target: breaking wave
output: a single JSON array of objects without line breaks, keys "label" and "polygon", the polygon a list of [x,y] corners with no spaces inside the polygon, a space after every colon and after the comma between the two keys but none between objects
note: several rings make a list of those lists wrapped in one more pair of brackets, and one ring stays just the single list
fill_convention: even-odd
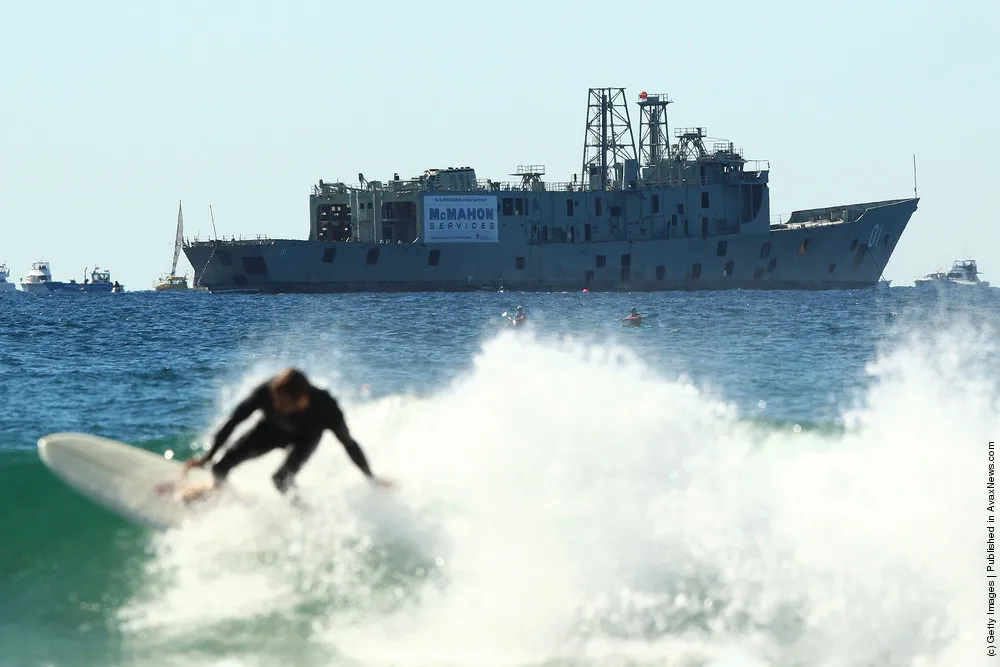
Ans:
[{"label": "breaking wave", "polygon": [[[436,394],[389,397],[347,406],[348,422],[376,468],[400,484],[394,492],[371,491],[332,438],[298,478],[311,509],[299,513],[280,500],[269,484],[277,454],[234,471],[233,484],[254,495],[254,506],[221,506],[182,529],[156,535],[136,593],[117,612],[130,660],[141,664],[226,665],[392,665],[398,667],[481,667],[499,665],[820,666],[973,664],[985,647],[985,448],[1000,432],[998,391],[980,363],[991,337],[914,336],[876,359],[868,391],[843,412],[843,427],[832,432],[746,420],[719,397],[684,380],[659,377],[624,349],[537,340],[524,333],[500,335],[486,343],[469,373]],[[262,366],[241,390],[273,371]]]}]

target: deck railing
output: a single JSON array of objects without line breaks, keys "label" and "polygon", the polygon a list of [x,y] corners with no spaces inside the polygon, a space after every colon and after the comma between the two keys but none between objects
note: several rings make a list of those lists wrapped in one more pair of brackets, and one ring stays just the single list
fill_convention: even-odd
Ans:
[{"label": "deck railing", "polygon": [[[587,183],[576,182],[542,181],[535,183],[528,183],[513,181],[496,181],[479,179],[470,187],[460,183],[452,184],[412,181],[395,181],[385,184],[379,192],[386,194],[395,194],[443,191],[449,192],[595,192],[600,190],[591,189]],[[728,172],[722,175],[721,179],[713,176],[701,177],[693,174],[659,179],[639,179],[636,188],[661,187],[696,186],[719,184],[733,184],[743,182],[751,183],[759,181],[764,169]],[[331,197],[339,195],[350,195],[353,191],[363,195],[372,191],[368,189],[344,184],[324,184],[324,186],[313,185],[311,192],[314,197]],[[614,185],[609,185],[607,190],[615,190]]]}]

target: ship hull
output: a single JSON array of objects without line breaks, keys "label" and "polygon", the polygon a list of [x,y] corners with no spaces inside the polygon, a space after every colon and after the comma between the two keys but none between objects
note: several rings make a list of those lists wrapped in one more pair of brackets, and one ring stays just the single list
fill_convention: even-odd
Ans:
[{"label": "ship hull", "polygon": [[21,283],[23,292],[41,294],[64,293],[95,293],[106,294],[114,293],[113,285],[107,284],[88,284],[56,282],[48,282],[44,283]]},{"label": "ship hull", "polygon": [[23,292],[37,294],[48,294],[52,292],[46,284],[42,283],[27,283],[21,282],[21,289]]},{"label": "ship hull", "polygon": [[921,280],[917,279],[914,284],[917,289],[930,291],[939,290],[952,290],[956,291],[969,290],[988,289],[991,284],[987,281],[979,281],[975,282],[948,280]]},{"label": "ship hull", "polygon": [[588,291],[690,291],[740,289],[775,290],[837,290],[875,287],[917,204],[916,198],[869,205],[854,221],[772,228],[766,233],[695,236],[655,239],[574,243],[417,243],[387,244],[352,242],[334,243],[299,240],[200,242],[185,245],[184,252],[197,273],[199,283],[214,292],[285,293],[407,292],[459,292],[493,290],[537,292]]}]

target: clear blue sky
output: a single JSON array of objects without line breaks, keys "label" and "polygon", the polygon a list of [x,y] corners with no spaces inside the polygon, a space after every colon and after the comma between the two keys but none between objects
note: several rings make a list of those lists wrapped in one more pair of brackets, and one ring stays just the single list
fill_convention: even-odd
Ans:
[{"label": "clear blue sky", "polygon": [[0,256],[18,280],[36,259],[49,259],[57,280],[81,276],[84,268],[98,263],[130,289],[145,289],[169,267],[178,199],[184,202],[186,233],[210,235],[209,203],[220,234],[304,239],[308,231],[308,193],[316,180],[407,177],[433,167],[473,165],[481,178],[503,179],[520,164],[546,164],[549,179],[563,182],[580,169],[588,87],[624,86],[631,101],[642,89],[671,95],[670,127],[707,126],[709,136],[733,140],[749,159],[770,160],[772,212],[908,196],[913,193],[912,154],[916,153],[920,204],[885,273],[900,284],[969,253],[987,277],[1000,286],[996,173],[1000,2],[987,0],[805,3],[800,0],[612,3],[585,0],[388,2],[23,2],[0,0]]}]

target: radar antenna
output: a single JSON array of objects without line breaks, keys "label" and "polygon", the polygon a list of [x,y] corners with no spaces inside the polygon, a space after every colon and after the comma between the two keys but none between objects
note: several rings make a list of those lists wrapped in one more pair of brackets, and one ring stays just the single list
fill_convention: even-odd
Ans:
[{"label": "radar antenna", "polygon": [[[607,190],[609,182],[617,180],[611,170],[619,171],[627,160],[635,161],[635,143],[629,117],[624,88],[590,88],[589,95],[584,154],[581,177],[584,183],[589,183],[591,189]],[[609,151],[612,155],[609,162]]]}]

